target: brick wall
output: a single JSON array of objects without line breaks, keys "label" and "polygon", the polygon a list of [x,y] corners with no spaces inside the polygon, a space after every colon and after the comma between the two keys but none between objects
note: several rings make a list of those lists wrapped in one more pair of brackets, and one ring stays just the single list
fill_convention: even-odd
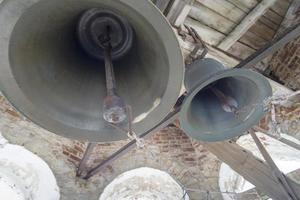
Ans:
[{"label": "brick wall", "polygon": [[[300,38],[299,38],[292,41],[286,45],[282,49],[277,52],[270,58],[269,57],[268,63],[265,63],[265,69],[261,70],[266,72],[264,74],[280,82],[286,86],[294,90],[300,90]],[[300,23],[300,2],[295,0],[290,7],[285,18],[278,31],[277,36],[283,34],[287,29],[296,25]]]},{"label": "brick wall", "polygon": [[[278,123],[278,127],[280,128],[281,132],[292,136],[300,140],[300,103],[297,103],[292,106],[289,107],[279,106],[276,107],[276,120]],[[271,115],[271,113],[269,113],[259,122],[258,126],[264,130],[266,131],[270,131],[272,126]]]},{"label": "brick wall", "polygon": [[274,55],[270,62],[267,70],[266,73],[270,76],[282,83],[286,86],[294,90],[299,90],[300,88],[300,38],[297,39],[289,43],[282,49],[276,53]]},{"label": "brick wall", "polygon": [[[199,189],[203,190],[218,191],[218,174],[220,162],[216,157],[206,150],[200,147],[195,150],[189,138],[179,129],[173,125],[165,128],[146,140],[146,145],[145,149],[135,148],[114,162],[99,174],[86,181],[76,177],[76,171],[80,161],[87,146],[86,142],[76,141],[61,137],[47,131],[37,126],[24,117],[11,107],[4,97],[0,93],[0,133],[12,143],[22,145],[29,150],[35,153],[47,162],[55,175],[61,191],[61,200],[80,200],[84,199],[97,200],[106,185],[116,177],[124,172],[141,167],[150,167],[164,171],[169,173],[173,178],[186,187]],[[98,143],[91,154],[87,167],[89,169],[94,167],[129,141],[124,141],[105,143]],[[197,192],[189,192],[190,197],[197,200],[206,199],[206,196]],[[221,199],[221,195],[217,194],[214,199]]]},{"label": "brick wall", "polygon": [[[86,142],[73,141],[48,132],[38,127],[23,117],[11,107],[4,97],[0,95],[0,130],[9,141],[24,146],[31,151],[37,154],[47,162],[56,176],[62,193],[62,200],[72,198],[75,200],[85,199],[96,200],[105,186],[120,174],[129,170],[141,167],[150,167],[168,172],[173,178],[186,187],[202,190],[218,191],[218,174],[220,165],[220,161],[198,143],[193,142],[177,127],[178,123],[169,126],[155,134],[146,141],[146,148],[142,149],[136,148],[114,162],[99,174],[87,181],[75,178],[77,168],[87,146]],[[278,107],[277,110],[279,122],[284,124],[288,122],[287,129],[292,134],[300,138],[300,125],[299,120],[300,112],[300,104],[294,106],[289,108]],[[87,169],[91,169],[101,162],[129,141],[123,141],[98,144],[94,149],[88,161]],[[263,128],[268,130],[270,126],[270,113],[258,124]],[[198,192],[189,192],[191,199],[202,199],[202,195]],[[221,199],[220,194],[216,194],[213,199]],[[294,122],[299,123],[294,126]]]}]

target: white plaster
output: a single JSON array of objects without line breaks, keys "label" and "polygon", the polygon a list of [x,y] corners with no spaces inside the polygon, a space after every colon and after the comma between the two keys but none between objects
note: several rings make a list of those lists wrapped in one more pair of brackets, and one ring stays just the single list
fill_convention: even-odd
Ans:
[{"label": "white plaster", "polygon": [[24,189],[21,185],[12,178],[1,171],[0,172],[0,198],[4,200],[26,200],[25,198]]},{"label": "white plaster", "polygon": [[122,174],[115,179],[108,185],[100,196],[99,200],[149,200],[189,200],[188,194],[183,198],[184,194],[183,190],[177,182],[168,174],[162,171],[154,169],[148,168],[141,168],[129,171]]},{"label": "white plaster", "polygon": [[45,162],[40,158],[23,147],[15,145],[9,144],[7,142],[0,133],[0,199],[7,200],[59,200],[60,196],[58,187],[54,176],[51,170]]},{"label": "white plaster", "polygon": [[[283,173],[287,174],[296,170],[300,168],[300,151],[293,148],[285,144],[262,133],[256,133],[262,142],[276,164]],[[240,193],[247,191],[256,187],[250,183],[237,173],[226,164],[224,162],[221,166],[219,176],[219,182],[220,190],[223,191],[233,192]],[[263,160],[263,158],[258,149],[255,143],[250,135],[245,135],[240,138],[237,143],[246,149],[251,152],[257,157]],[[224,200],[234,200],[234,195],[223,194]],[[285,139],[289,136],[284,135]]]}]

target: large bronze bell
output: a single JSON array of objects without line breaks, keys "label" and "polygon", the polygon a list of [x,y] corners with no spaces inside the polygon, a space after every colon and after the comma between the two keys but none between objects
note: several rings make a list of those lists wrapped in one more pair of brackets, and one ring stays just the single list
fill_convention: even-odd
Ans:
[{"label": "large bronze bell", "polygon": [[177,39],[168,22],[152,3],[146,0],[10,0],[3,2],[0,6],[0,87],[2,92],[16,108],[34,122],[48,130],[62,136],[96,142],[115,141],[127,138],[127,134],[113,127],[104,120],[102,114],[103,100],[106,95],[106,82],[103,56],[103,52],[98,52],[93,45],[97,39],[94,35],[102,32],[106,22],[113,31],[112,41],[113,45],[112,54],[117,86],[117,92],[127,104],[131,105],[133,114],[133,129],[138,135],[150,129],[160,122],[169,112],[175,103],[180,92],[183,78],[183,59]]},{"label": "large bronze bell", "polygon": [[199,60],[188,66],[185,78],[185,84],[188,94],[183,104],[180,114],[180,120],[181,128],[191,137],[197,140],[212,142],[226,140],[241,135],[246,131],[259,122],[266,112],[263,101],[272,95],[272,90],[270,85],[266,78],[255,72],[244,69],[227,69],[221,64],[215,60],[207,58]]}]

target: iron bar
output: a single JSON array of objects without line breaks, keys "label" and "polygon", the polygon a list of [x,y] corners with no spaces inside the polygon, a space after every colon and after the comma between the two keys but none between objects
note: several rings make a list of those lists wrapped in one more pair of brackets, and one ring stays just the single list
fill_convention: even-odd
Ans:
[{"label": "iron bar", "polygon": [[86,165],[89,158],[91,154],[91,153],[96,145],[98,143],[88,143],[88,145],[85,151],[82,159],[81,160],[77,170],[76,175],[77,177],[81,177],[83,172],[86,170]]},{"label": "iron bar", "polygon": [[[219,142],[217,143],[205,143],[204,145],[207,149],[213,153],[220,159],[226,163],[243,176],[249,181],[260,189],[267,193],[269,196],[279,200],[286,199],[286,192],[278,191],[277,187],[280,185],[279,180],[273,176],[272,172],[268,166],[263,162],[258,160],[252,155],[236,144],[228,142]],[[101,163],[96,167],[88,172],[84,179],[88,179],[99,172],[104,169],[114,161],[128,152],[134,148],[136,142],[137,141],[133,140],[121,148],[107,159]],[[154,133],[158,131],[166,126],[177,118],[180,110],[181,102],[183,101],[178,101],[177,107],[159,124],[157,126],[141,135],[140,138],[145,138],[150,137]],[[287,181],[295,191],[299,188],[299,185],[295,183],[291,180],[287,178]],[[299,191],[296,195],[300,196]]]},{"label": "iron bar", "polygon": [[104,51],[105,65],[106,79],[107,95],[115,95],[116,85],[115,77],[114,73],[113,62],[112,64],[111,47],[112,49],[110,42],[107,42],[109,43],[105,46]]},{"label": "iron bar", "polygon": [[263,47],[238,64],[235,68],[250,68],[261,61],[265,58],[273,53],[274,53],[285,45],[289,42],[299,37],[300,35],[300,27],[298,23],[297,25],[291,28],[290,28],[286,31],[280,36],[269,42]]},{"label": "iron bar", "polygon": [[116,90],[116,83],[113,65],[112,59],[112,55],[111,36],[110,38],[111,31],[109,26],[108,25],[105,35],[101,35],[99,38],[99,42],[101,43],[104,53],[105,66],[106,80],[107,95],[104,100],[103,107],[103,118],[108,122],[114,124],[119,124],[125,120],[126,118],[126,111],[125,104],[123,99],[117,95]]},{"label": "iron bar", "polygon": [[[128,152],[134,148],[137,141],[135,140],[133,140],[131,141],[122,147],[108,158],[94,168],[90,170],[84,178],[84,179],[88,179],[96,174],[105,168],[115,160],[126,154]],[[144,133],[139,136],[141,138],[147,138],[151,136],[153,134],[165,127],[169,124],[173,122],[178,116],[180,110],[180,106],[179,108],[177,108],[173,111],[161,122],[156,126],[148,131]]]},{"label": "iron bar", "polygon": [[288,200],[299,200],[291,187],[288,183],[285,176],[280,170],[275,163],[257,136],[253,130],[251,130],[249,131],[258,148],[265,160],[272,170],[274,175],[278,180],[280,184],[282,190],[287,194],[288,198]]}]

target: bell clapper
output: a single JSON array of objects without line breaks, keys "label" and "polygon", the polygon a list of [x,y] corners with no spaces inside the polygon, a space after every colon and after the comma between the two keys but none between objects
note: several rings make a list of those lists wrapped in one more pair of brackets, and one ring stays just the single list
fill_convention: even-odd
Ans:
[{"label": "bell clapper", "polygon": [[122,122],[126,119],[126,107],[125,103],[123,99],[117,95],[116,90],[116,84],[115,77],[112,60],[112,50],[110,34],[111,30],[109,26],[107,26],[107,30],[105,35],[100,35],[99,40],[104,51],[105,68],[106,76],[106,81],[107,95],[104,100],[103,107],[103,118],[108,122],[114,124],[118,124]]},{"label": "bell clapper", "polygon": [[214,86],[210,86],[209,88],[215,95],[220,100],[222,108],[225,112],[229,112],[234,114],[237,118],[239,113],[238,107],[238,104],[236,100],[233,97],[226,95],[221,91],[215,87]]}]

